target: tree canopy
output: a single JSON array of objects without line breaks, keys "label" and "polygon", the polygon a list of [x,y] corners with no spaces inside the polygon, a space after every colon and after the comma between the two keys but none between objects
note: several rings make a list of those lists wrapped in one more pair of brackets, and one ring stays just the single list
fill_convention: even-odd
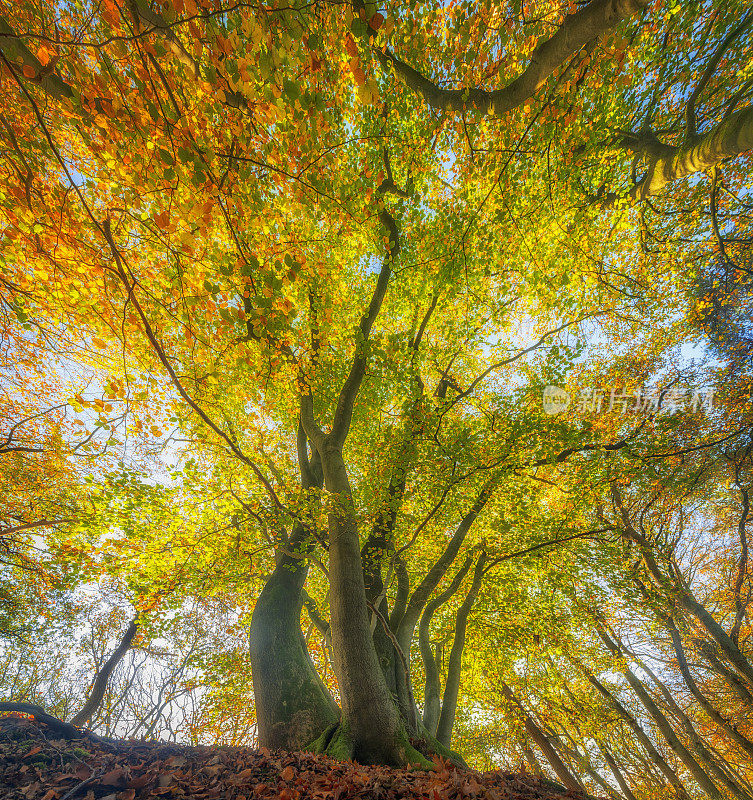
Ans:
[{"label": "tree canopy", "polygon": [[103,733],[310,750],[368,764],[427,765],[435,755],[479,768],[520,768],[617,800],[753,797],[753,665],[749,544],[752,441],[751,156],[753,149],[753,15],[746,2],[618,0],[414,3],[250,3],[231,0],[0,0],[0,347],[0,570],[0,683],[4,700],[41,704],[52,714]]}]

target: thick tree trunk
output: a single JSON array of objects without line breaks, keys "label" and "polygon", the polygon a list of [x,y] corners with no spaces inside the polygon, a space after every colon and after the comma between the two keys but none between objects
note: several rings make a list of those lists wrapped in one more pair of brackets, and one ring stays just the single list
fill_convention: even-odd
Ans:
[{"label": "thick tree trunk", "polygon": [[[249,643],[259,740],[261,746],[294,750],[304,749],[320,737],[325,730],[337,723],[340,717],[339,708],[322,681],[311,659],[300,627],[300,618],[309,566],[307,558],[313,547],[311,533],[302,520],[297,520],[284,547],[279,549],[275,568],[260,594],[253,613],[249,631]],[[318,453],[309,459],[307,438],[303,426],[299,423],[296,440],[301,485],[304,491],[321,489],[323,478]]]},{"label": "thick tree trunk", "polygon": [[99,708],[104,698],[110,677],[119,663],[129,650],[138,631],[138,614],[129,624],[117,647],[99,670],[95,678],[88,696],[82,708],[71,720],[71,724],[78,726],[83,726],[89,721]]},{"label": "thick tree trunk", "polygon": [[[304,552],[297,555],[283,554],[259,596],[252,617],[249,634],[250,652],[259,741],[262,746],[295,750],[303,749],[320,736],[323,731],[339,720],[339,709],[318,674],[308,652],[300,626],[300,617],[303,600],[302,591],[309,569]],[[295,548],[303,538],[303,530],[298,526],[291,537],[290,547]]]},{"label": "thick tree trunk", "polygon": [[342,702],[342,726],[337,735],[337,746],[349,752],[351,757],[362,763],[380,763],[401,765],[413,760],[421,760],[409,744],[398,708],[390,692],[375,649],[369,620],[358,535],[349,482],[342,455],[336,447],[329,447],[321,454],[326,487],[336,504],[328,518],[330,542],[329,552],[331,625],[335,666]]}]

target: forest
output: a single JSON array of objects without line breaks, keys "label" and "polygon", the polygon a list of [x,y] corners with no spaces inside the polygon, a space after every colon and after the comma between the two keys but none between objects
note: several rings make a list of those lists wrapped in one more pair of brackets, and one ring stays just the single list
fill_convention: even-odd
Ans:
[{"label": "forest", "polygon": [[[297,800],[318,769],[341,787],[305,794],[315,800],[356,796],[343,782],[375,770],[366,798],[380,800],[388,774],[398,798],[545,797],[500,789],[492,775],[576,797],[618,800],[753,800],[753,21],[753,8],[744,0],[260,0],[0,0],[0,715],[0,763],[22,731],[47,724],[0,780],[16,786],[14,798],[268,797]],[[168,748],[173,769],[185,764],[182,747],[206,747],[209,774],[229,775],[231,748],[248,748],[248,788],[177,789],[168,779],[126,784],[113,742]],[[31,782],[35,754],[79,734],[108,754],[96,773],[68,769],[62,789]],[[267,787],[260,758],[274,758],[284,782],[309,765],[298,789]]]}]

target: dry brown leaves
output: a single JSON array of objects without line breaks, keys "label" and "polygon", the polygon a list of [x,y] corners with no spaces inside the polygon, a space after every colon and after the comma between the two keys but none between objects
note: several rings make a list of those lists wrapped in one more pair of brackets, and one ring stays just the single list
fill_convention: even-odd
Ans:
[{"label": "dry brown leaves", "polygon": [[481,773],[457,769],[454,765],[436,758],[434,771],[357,765],[307,753],[233,747],[189,747],[159,742],[125,741],[113,746],[85,738],[74,741],[56,738],[45,725],[13,716],[0,718],[0,797],[4,800],[142,800],[146,798],[209,800],[350,800],[357,797],[372,800],[549,800],[583,799],[583,795],[554,788],[529,775],[499,772]]}]

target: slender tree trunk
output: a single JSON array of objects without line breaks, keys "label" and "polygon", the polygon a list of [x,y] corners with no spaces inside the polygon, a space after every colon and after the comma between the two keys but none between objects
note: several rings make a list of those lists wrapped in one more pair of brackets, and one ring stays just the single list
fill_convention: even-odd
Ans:
[{"label": "slender tree trunk", "polygon": [[561,737],[556,736],[556,742],[560,750],[578,765],[579,770],[582,770],[591,777],[595,784],[599,786],[614,800],[625,800],[592,766],[589,758],[581,753],[577,748],[571,737],[568,736],[574,747],[569,747],[562,741]]},{"label": "slender tree trunk", "polygon": [[89,721],[99,708],[104,698],[109,680],[116,667],[129,650],[138,631],[138,614],[129,624],[116,648],[100,669],[95,678],[88,696],[82,708],[71,720],[72,725],[83,726]]},{"label": "slender tree trunk", "polygon": [[668,708],[679,723],[693,751],[703,763],[712,776],[728,789],[734,797],[742,797],[751,798],[750,794],[733,778],[734,772],[730,766],[718,753],[712,752],[708,744],[697,731],[693,723],[676,701],[672,693],[666,686],[644,662],[633,655],[634,660],[649,677],[659,690]]},{"label": "slender tree trunk", "polygon": [[469,556],[448,587],[436,597],[427,603],[419,625],[419,644],[425,671],[425,679],[423,724],[432,735],[436,735],[439,721],[441,706],[440,694],[441,690],[439,667],[436,656],[432,653],[430,638],[430,627],[432,618],[437,609],[449,600],[456,592],[470,568],[473,558]]},{"label": "slender tree trunk", "polygon": [[442,702],[442,707],[438,723],[436,736],[439,742],[447,747],[451,746],[452,733],[457,707],[462,667],[462,656],[464,648],[468,617],[480,591],[486,557],[486,553],[482,551],[476,564],[472,585],[456,616],[455,633],[448,663],[447,677]]},{"label": "slender tree trunk", "polygon": [[695,636],[693,643],[698,653],[706,662],[713,671],[735,692],[742,702],[753,709],[753,696],[739,676],[722,661],[717,653],[716,646],[707,640]]},{"label": "slender tree trunk", "polygon": [[[633,526],[628,509],[623,503],[618,487],[612,485],[612,498],[620,513],[622,523],[621,532],[625,539],[637,545],[653,585],[663,596],[669,596],[685,611],[697,619],[718,646],[722,653],[749,688],[753,689],[753,666],[732,639],[702,604],[697,601],[688,585],[680,579],[670,579],[661,568],[657,560],[654,547],[647,537]],[[753,136],[753,109],[747,109],[751,124],[749,134]]]},{"label": "slender tree trunk", "polygon": [[688,800],[688,794],[681,780],[656,748],[653,743],[638,722],[623,704],[579,661],[572,659],[583,673],[587,679],[610,704],[633,732],[637,740],[645,750],[653,763],[664,777],[669,781],[676,791],[678,798]]},{"label": "slender tree trunk", "polygon": [[637,800],[618,765],[608,746],[604,743],[597,741],[597,745],[616,780],[624,797],[628,800]]},{"label": "slender tree trunk", "polygon": [[499,685],[500,690],[507,700],[522,713],[526,732],[531,741],[537,745],[560,781],[570,790],[584,792],[582,784],[573,776],[545,735],[519,702],[508,685],[500,680]]},{"label": "slender tree trunk", "polygon": [[[645,687],[626,664],[622,670],[628,682],[655,723],[657,728],[668,744],[685,766],[703,791],[714,800],[723,800],[723,795],[709,776],[677,736],[671,724],[661,711]],[[602,629],[597,629],[600,637],[610,652],[618,658],[621,654],[619,648]]]},{"label": "slender tree trunk", "polygon": [[696,617],[720,648],[724,655],[738,674],[742,678],[749,688],[753,690],[753,667],[746,657],[722,627],[713,617],[693,596],[689,594],[680,596],[680,603],[685,610]]},{"label": "slender tree trunk", "polygon": [[678,629],[671,617],[660,616],[670,636],[677,659],[680,672],[690,692],[711,720],[734,742],[751,758],[753,755],[753,743],[739,732],[715,707],[701,691],[691,673],[685,654],[683,643]]},{"label": "slender tree trunk", "polygon": [[535,776],[539,777],[543,777],[544,773],[542,768],[535,754],[528,743],[528,741],[524,739],[522,742],[521,747],[523,754],[527,763]]}]

